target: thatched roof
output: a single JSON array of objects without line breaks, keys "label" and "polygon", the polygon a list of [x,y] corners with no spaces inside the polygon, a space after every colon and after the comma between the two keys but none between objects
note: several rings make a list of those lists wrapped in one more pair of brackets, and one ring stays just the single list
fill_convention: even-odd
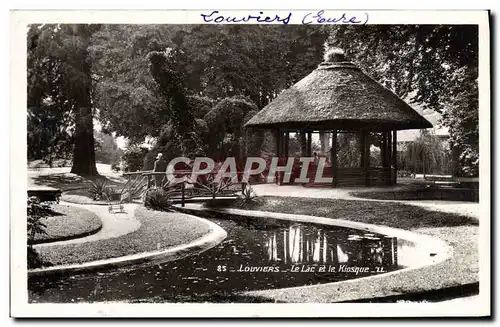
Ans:
[{"label": "thatched roof", "polygon": [[334,54],[307,76],[291,87],[280,94],[249,121],[245,126],[249,127],[278,128],[298,129],[302,128],[311,129],[334,129],[355,130],[362,129],[381,130],[396,130],[429,128],[433,125],[423,117],[395,94],[364,73],[352,63],[346,60],[344,56]]}]

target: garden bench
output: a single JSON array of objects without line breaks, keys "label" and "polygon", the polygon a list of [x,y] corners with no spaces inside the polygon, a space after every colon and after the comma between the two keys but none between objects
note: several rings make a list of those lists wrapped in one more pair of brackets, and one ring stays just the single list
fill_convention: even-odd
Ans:
[{"label": "garden bench", "polygon": [[458,185],[459,185],[459,183],[453,176],[449,175],[425,175],[424,178],[428,185],[440,186],[449,187],[454,187]]}]

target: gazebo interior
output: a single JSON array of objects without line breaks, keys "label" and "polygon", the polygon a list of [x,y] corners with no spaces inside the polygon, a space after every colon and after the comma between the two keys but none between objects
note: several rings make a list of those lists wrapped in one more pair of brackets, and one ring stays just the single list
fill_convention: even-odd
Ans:
[{"label": "gazebo interior", "polygon": [[[302,157],[313,157],[313,134],[320,133],[319,139],[327,137],[326,144],[320,151],[316,151],[319,157],[328,156],[327,160],[322,173],[322,177],[333,177],[332,182],[333,187],[339,186],[382,185],[392,185],[396,183],[397,173],[397,130],[384,131],[362,130],[354,130],[319,128],[309,127],[311,128],[294,129],[277,128],[274,132],[276,144],[275,147],[277,157],[289,157],[294,155],[289,152],[290,136],[297,132],[299,136]],[[354,134],[356,138],[357,148],[356,150],[359,154],[358,167],[339,167],[338,162],[338,153],[339,147],[337,142],[340,134]],[[376,135],[381,139],[380,145],[381,159],[381,166],[372,166],[370,162],[370,151],[371,145],[370,138]],[[317,166],[310,163],[308,175],[311,179],[316,174]]]}]

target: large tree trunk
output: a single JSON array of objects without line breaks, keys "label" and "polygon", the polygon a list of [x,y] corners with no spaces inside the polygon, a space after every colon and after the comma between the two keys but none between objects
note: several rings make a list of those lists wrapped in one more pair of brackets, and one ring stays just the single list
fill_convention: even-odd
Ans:
[{"label": "large tree trunk", "polygon": [[90,107],[83,107],[78,109],[75,118],[75,138],[73,156],[73,163],[71,172],[80,175],[91,176],[99,174],[98,173],[96,168],[93,129],[92,111]]},{"label": "large tree trunk", "polygon": [[[75,100],[75,139],[73,155],[73,165],[70,173],[88,176],[99,175],[96,168],[93,129],[93,120],[91,94],[91,67],[88,58],[88,53],[86,45],[82,50],[80,58],[76,64],[80,65],[81,70],[84,76],[82,81],[80,87],[75,87],[73,97]],[[76,39],[80,38],[84,43],[89,43],[91,32],[87,25],[73,25],[72,28]]]}]

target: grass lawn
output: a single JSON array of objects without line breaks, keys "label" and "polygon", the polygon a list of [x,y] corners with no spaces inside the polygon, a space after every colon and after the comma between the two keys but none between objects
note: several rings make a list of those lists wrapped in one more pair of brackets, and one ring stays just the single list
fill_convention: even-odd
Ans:
[{"label": "grass lawn", "polygon": [[78,189],[66,191],[62,193],[61,197],[61,201],[80,204],[108,204],[106,203],[108,202],[99,200],[100,201],[96,201],[91,198],[89,193],[88,188],[81,188],[83,189]]},{"label": "grass lawn", "polygon": [[51,216],[43,219],[40,221],[48,227],[46,229],[47,235],[36,234],[33,244],[64,240],[86,236],[94,233],[101,229],[102,223],[99,217],[90,211],[83,209],[70,206],[60,205],[53,205],[52,208],[55,213]]},{"label": "grass lawn", "polygon": [[140,228],[132,233],[114,238],[79,244],[59,245],[48,248],[44,248],[41,254],[41,259],[55,265],[82,263],[92,261],[111,258],[140,253],[155,251],[190,242],[208,233],[210,229],[208,225],[188,215],[177,213],[162,212],[149,210],[141,206],[136,209],[135,218],[139,220],[141,224]]},{"label": "grass lawn", "polygon": [[[397,203],[381,203],[383,202],[331,199],[300,198],[292,197],[277,197],[265,196],[256,198],[253,203],[246,204],[236,201],[232,202],[229,207],[240,209],[255,210],[310,215],[331,218],[349,220],[373,224],[377,224],[409,230],[417,228],[471,225],[476,225],[479,223],[474,218],[448,213],[429,211],[420,207]],[[228,207],[227,202],[223,206]]]},{"label": "grass lawn", "polygon": [[84,177],[71,173],[70,174],[71,167],[55,167],[51,168],[43,167],[37,169],[33,167],[33,163],[28,164],[28,186],[48,186],[60,189],[64,192],[65,191],[80,189],[87,190],[90,186],[92,181],[106,179],[110,185],[123,185],[126,181],[126,179],[122,177],[120,173],[115,172],[110,169],[110,165],[97,163],[97,169],[100,175],[91,177]]},{"label": "grass lawn", "polygon": [[479,202],[479,189],[455,188],[423,187],[416,187],[414,186],[410,188],[395,191],[371,192],[354,192],[350,194],[356,197],[363,198],[386,200],[437,200],[456,201]]}]

